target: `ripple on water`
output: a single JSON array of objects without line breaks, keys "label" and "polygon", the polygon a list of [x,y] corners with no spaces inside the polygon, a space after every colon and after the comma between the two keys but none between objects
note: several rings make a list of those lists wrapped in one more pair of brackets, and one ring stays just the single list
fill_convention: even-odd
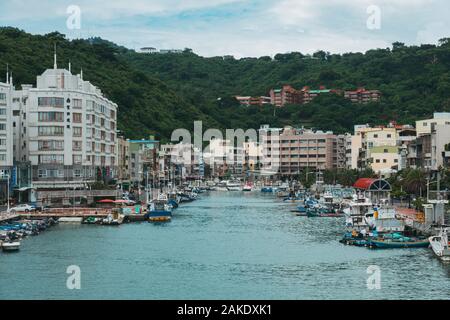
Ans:
[{"label": "ripple on water", "polygon": [[[388,250],[373,251],[363,248],[343,246],[338,241],[343,233],[343,218],[316,219],[296,216],[291,211],[296,205],[285,203],[269,195],[213,192],[192,203],[183,204],[175,211],[172,222],[165,224],[136,223],[113,228],[96,226],[57,226],[38,236],[24,240],[21,252],[17,254],[0,254],[0,299],[24,298],[71,299],[108,298],[113,299],[366,299],[450,299],[450,266],[440,263],[428,249]],[[66,267],[73,264],[80,266],[82,274],[82,289],[78,291],[66,290]],[[371,265],[378,265],[381,271],[381,290],[367,290],[367,267]]]}]

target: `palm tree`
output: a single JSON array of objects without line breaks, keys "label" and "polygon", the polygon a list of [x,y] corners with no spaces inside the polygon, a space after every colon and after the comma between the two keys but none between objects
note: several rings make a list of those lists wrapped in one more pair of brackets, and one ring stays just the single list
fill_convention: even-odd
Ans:
[{"label": "palm tree", "polygon": [[405,179],[403,181],[404,186],[407,191],[416,195],[418,195],[422,196],[422,191],[426,186],[426,175],[424,171],[420,169],[412,169],[407,172]]}]

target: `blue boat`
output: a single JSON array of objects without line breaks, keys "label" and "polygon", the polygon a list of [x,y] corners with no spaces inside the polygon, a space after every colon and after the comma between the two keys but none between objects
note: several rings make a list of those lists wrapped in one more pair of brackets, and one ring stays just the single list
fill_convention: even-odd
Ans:
[{"label": "blue boat", "polygon": [[172,214],[171,206],[168,202],[167,197],[163,197],[160,195],[157,200],[152,201],[148,206],[146,218],[147,218],[149,222],[167,222],[171,220]]},{"label": "blue boat", "polygon": [[369,247],[376,249],[403,248],[427,248],[430,244],[429,239],[425,238],[414,238],[406,237],[398,233],[391,234],[386,234],[379,238],[369,238]]},{"label": "blue boat", "polygon": [[273,188],[268,186],[264,186],[266,187],[262,187],[261,190],[262,193],[273,193]]}]

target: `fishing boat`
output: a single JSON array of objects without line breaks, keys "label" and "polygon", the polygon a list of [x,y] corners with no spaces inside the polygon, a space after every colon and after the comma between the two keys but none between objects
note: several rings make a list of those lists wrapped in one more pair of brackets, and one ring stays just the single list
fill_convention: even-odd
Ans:
[{"label": "fishing boat", "polygon": [[180,198],[177,194],[176,192],[170,192],[168,195],[168,202],[172,207],[174,209],[178,208],[180,202]]},{"label": "fishing boat", "polygon": [[241,191],[241,186],[239,181],[227,181],[226,184],[226,189],[229,191]]},{"label": "fishing boat", "polygon": [[448,237],[448,228],[443,226],[440,230],[439,234],[436,236],[429,237],[430,246],[436,256],[441,260],[446,262],[450,262],[450,253]]},{"label": "fishing boat", "polygon": [[412,238],[404,236],[398,233],[394,233],[390,234],[386,234],[379,238],[371,238],[369,241],[369,248],[379,249],[400,248],[424,248],[429,247],[430,243],[429,239],[425,238],[426,239],[420,238]]},{"label": "fishing boat", "polygon": [[336,212],[334,209],[328,208],[320,208],[316,209],[317,208],[311,208],[306,210],[306,215],[309,217],[342,217],[345,215]]},{"label": "fishing boat", "polygon": [[20,248],[21,243],[18,241],[12,241],[8,242],[3,242],[2,245],[2,250],[6,252],[9,252],[18,251]]},{"label": "fishing boat", "polygon": [[160,195],[157,199],[152,201],[148,206],[147,215],[149,223],[150,222],[167,222],[171,220],[172,213],[171,208],[171,207],[168,203],[167,197],[164,197],[164,195]]},{"label": "fishing boat", "polygon": [[109,213],[106,218],[102,219],[100,222],[101,226],[102,225],[116,226],[122,224],[124,220],[124,215],[120,214],[118,211],[114,211],[110,213]]},{"label": "fishing boat", "polygon": [[273,188],[270,186],[265,186],[261,188],[261,192],[264,193],[271,193],[273,192]]},{"label": "fishing boat", "polygon": [[373,205],[370,199],[361,194],[355,194],[352,200],[348,203],[348,207],[344,209],[346,220],[346,226],[350,228],[362,229],[374,227],[373,219],[374,213]]}]

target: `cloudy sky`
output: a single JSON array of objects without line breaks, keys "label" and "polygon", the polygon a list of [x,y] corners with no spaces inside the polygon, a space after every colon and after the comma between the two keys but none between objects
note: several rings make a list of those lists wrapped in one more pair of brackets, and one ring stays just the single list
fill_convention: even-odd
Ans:
[{"label": "cloudy sky", "polygon": [[[46,33],[57,30],[71,38],[99,36],[136,50],[144,46],[152,46],[158,48],[191,48],[197,53],[204,56],[212,56],[230,54],[238,57],[272,55],[281,52],[299,51],[305,53],[312,53],[320,49],[337,53],[389,47],[392,42],[399,41],[409,44],[436,43],[438,39],[450,36],[450,1],[444,0],[173,0],[0,0],[0,25],[15,26],[32,33]],[[74,29],[77,19],[69,19],[69,29],[67,23],[69,16],[76,17],[68,13],[68,8],[74,5],[80,9],[81,29]]]}]

